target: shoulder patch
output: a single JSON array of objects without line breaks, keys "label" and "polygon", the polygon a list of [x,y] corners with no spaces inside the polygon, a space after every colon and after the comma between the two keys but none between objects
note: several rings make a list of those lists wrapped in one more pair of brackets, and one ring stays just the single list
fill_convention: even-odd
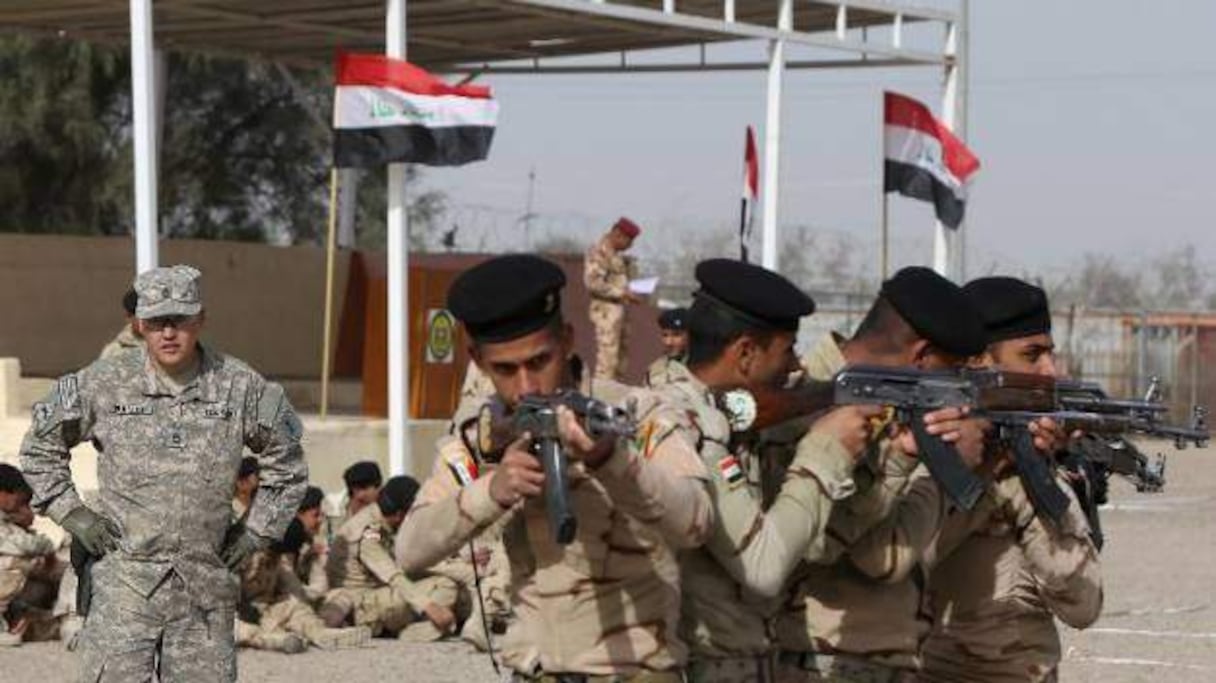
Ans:
[{"label": "shoulder patch", "polygon": [[32,409],[34,425],[38,433],[42,433],[49,424],[54,414],[55,408],[51,404],[44,402],[39,402],[34,404]]},{"label": "shoulder patch", "polygon": [[733,487],[743,482],[745,478],[745,474],[739,462],[735,456],[731,455],[727,455],[717,463],[717,472],[719,477]]},{"label": "shoulder patch", "polygon": [[479,468],[477,462],[472,459],[466,452],[449,452],[445,457],[446,463],[450,472],[459,484],[463,487],[472,484],[479,476]]},{"label": "shoulder patch", "polygon": [[57,387],[60,403],[65,411],[74,411],[79,405],[79,400],[78,380],[75,374],[69,374],[59,379],[57,383]]}]

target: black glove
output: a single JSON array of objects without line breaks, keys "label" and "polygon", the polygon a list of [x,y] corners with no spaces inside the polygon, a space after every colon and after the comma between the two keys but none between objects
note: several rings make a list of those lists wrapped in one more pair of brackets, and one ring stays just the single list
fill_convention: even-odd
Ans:
[{"label": "black glove", "polygon": [[230,570],[235,572],[248,557],[266,545],[262,539],[247,530],[243,529],[236,533],[230,533],[221,552],[221,559]]},{"label": "black glove", "polygon": [[114,522],[83,505],[72,510],[61,522],[61,526],[75,538],[92,555],[99,557],[118,548],[118,540],[122,535],[120,530]]}]

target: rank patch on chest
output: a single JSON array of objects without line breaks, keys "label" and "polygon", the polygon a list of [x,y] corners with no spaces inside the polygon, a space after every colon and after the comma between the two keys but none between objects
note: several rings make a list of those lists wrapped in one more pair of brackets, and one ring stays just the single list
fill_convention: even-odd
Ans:
[{"label": "rank patch on chest", "polygon": [[220,405],[216,406],[205,406],[203,412],[203,417],[208,419],[229,420],[233,413],[232,409],[225,405]]},{"label": "rank patch on chest", "polygon": [[154,414],[154,407],[150,404],[127,404],[115,403],[112,408],[112,414],[118,416],[149,416]]},{"label": "rank patch on chest", "polygon": [[718,462],[718,468],[720,476],[729,484],[734,484],[743,481],[745,475],[739,461],[733,456],[727,456]]}]

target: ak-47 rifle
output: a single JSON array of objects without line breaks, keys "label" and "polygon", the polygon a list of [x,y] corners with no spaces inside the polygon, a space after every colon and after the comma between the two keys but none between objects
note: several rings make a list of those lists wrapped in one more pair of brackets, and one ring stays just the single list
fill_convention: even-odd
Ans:
[{"label": "ak-47 rifle", "polygon": [[1104,541],[1099,508],[1108,501],[1109,480],[1113,473],[1125,477],[1142,493],[1158,493],[1165,485],[1165,456],[1160,454],[1152,461],[1131,442],[1123,438],[1086,434],[1072,441],[1061,455],[1061,465],[1070,475],[1068,479],[1078,498],[1089,523],[1091,538],[1098,549],[1102,549]]},{"label": "ak-47 rifle", "polygon": [[911,430],[925,465],[957,507],[970,511],[984,491],[984,482],[967,467],[953,447],[927,433],[923,419],[926,413],[948,407],[968,407],[972,416],[987,419],[994,425],[996,438],[1009,447],[1014,465],[1037,511],[1057,524],[1069,506],[1069,498],[1057,487],[1050,464],[1035,451],[1029,425],[1041,418],[1051,418],[1068,431],[1078,430],[1107,435],[1134,433],[1172,438],[1179,449],[1191,442],[1202,447],[1209,439],[1202,408],[1195,407],[1190,427],[1170,425],[1164,421],[1166,410],[1155,392],[1142,399],[1110,399],[1096,385],[1041,376],[984,369],[932,371],[874,366],[849,366],[840,371],[830,384],[821,382],[779,392],[761,392],[751,395],[753,406],[738,392],[730,392],[720,401],[726,411],[745,416],[734,420],[737,431],[752,418],[749,428],[761,428],[840,405],[882,405],[894,408],[895,418]]},{"label": "ak-47 rifle", "polygon": [[577,529],[577,521],[569,503],[569,489],[566,470],[567,457],[560,440],[557,417],[557,408],[564,405],[578,417],[583,428],[590,437],[597,440],[604,437],[629,438],[636,434],[636,422],[632,410],[625,410],[575,391],[560,390],[552,395],[529,395],[522,397],[513,410],[508,411],[501,401],[494,399],[483,407],[478,419],[478,447],[484,458],[492,461],[500,457],[507,445],[526,432],[531,435],[531,451],[540,461],[545,475],[545,498],[548,519],[554,542],[564,545],[573,542]]}]

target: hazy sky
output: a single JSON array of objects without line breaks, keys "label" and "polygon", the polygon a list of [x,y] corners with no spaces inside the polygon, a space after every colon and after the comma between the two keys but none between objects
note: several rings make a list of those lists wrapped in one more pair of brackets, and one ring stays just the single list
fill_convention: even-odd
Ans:
[{"label": "hazy sky", "polygon": [[[1054,272],[1091,250],[1133,260],[1191,242],[1210,266],[1216,261],[1216,226],[1212,220],[1216,108],[1216,51],[1207,48],[1216,24],[1216,3],[1211,0],[1022,0],[1015,2],[972,0],[969,142],[984,164],[974,180],[968,214],[970,270],[1023,268]],[[503,107],[490,161],[460,169],[431,172],[429,183],[449,190],[465,241],[483,232],[511,230],[511,216],[524,213],[530,168],[536,171],[534,210],[543,216],[535,232],[554,232],[561,225],[584,240],[618,214],[629,214],[655,234],[674,230],[733,231],[738,211],[743,128],[750,123],[763,135],[765,73],[603,76],[496,76],[488,79]],[[895,89],[923,99],[940,110],[941,72],[931,66],[894,69],[788,72],[784,113],[781,222],[852,233],[872,247],[878,228],[881,173],[881,90]],[[931,257],[932,214],[927,205],[893,197],[892,226],[903,262],[927,262]],[[763,56],[763,43],[717,47],[710,55]],[[671,246],[659,239],[639,243],[640,251]]]}]

